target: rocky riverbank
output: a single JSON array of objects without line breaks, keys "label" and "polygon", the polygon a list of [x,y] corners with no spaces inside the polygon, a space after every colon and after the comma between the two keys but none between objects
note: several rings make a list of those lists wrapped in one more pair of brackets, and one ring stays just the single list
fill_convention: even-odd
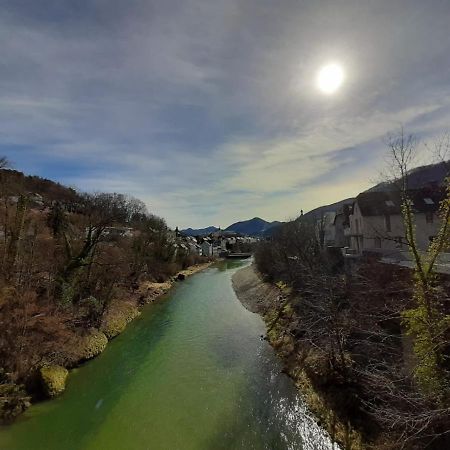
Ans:
[{"label": "rocky riverbank", "polygon": [[331,437],[345,449],[354,450],[362,450],[361,437],[347,424],[341,423],[334,412],[329,406],[319,390],[315,388],[299,361],[292,357],[293,339],[283,325],[283,315],[288,312],[290,307],[287,301],[291,294],[288,288],[281,283],[276,285],[264,281],[253,264],[236,272],[232,278],[232,284],[238,298],[247,310],[261,315],[266,323],[268,335],[264,338],[273,346],[284,365],[284,372],[291,377],[301,393],[309,408],[318,419],[319,423],[329,432]]}]

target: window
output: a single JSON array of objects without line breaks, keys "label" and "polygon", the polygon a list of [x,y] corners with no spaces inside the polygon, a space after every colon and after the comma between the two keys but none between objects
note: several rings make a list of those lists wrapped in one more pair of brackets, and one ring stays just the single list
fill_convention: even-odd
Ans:
[{"label": "window", "polygon": [[395,238],[396,246],[396,248],[402,248],[403,246],[403,238],[400,236],[399,236]]},{"label": "window", "polygon": [[434,217],[432,216],[434,216],[432,211],[428,211],[427,213],[426,211],[426,223],[430,223],[429,224],[433,223]]},{"label": "window", "polygon": [[385,202],[386,206],[390,207],[394,207],[395,205],[393,201],[391,200],[386,200]]},{"label": "window", "polygon": [[389,214],[386,214],[385,217],[385,228],[387,232],[390,232],[391,230],[391,218]]},{"label": "window", "polygon": [[374,239],[374,247],[377,248],[381,248],[381,238],[377,237],[375,238]]},{"label": "window", "polygon": [[432,205],[434,204],[434,201],[430,198],[424,198],[424,200],[425,204]]}]

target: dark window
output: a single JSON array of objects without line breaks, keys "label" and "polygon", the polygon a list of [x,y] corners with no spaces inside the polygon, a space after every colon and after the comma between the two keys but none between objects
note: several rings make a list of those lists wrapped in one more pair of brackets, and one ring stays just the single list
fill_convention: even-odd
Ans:
[{"label": "dark window", "polygon": [[391,230],[391,218],[389,214],[386,214],[385,217],[385,227],[387,232],[390,232]]},{"label": "dark window", "polygon": [[375,238],[374,239],[374,244],[375,248],[381,248],[381,238],[377,237]]},{"label": "dark window", "polygon": [[403,246],[403,238],[400,236],[395,238],[396,246],[398,248],[402,248]]},{"label": "dark window", "polygon": [[433,212],[429,211],[430,212],[426,212],[426,223],[433,223],[434,217]]}]

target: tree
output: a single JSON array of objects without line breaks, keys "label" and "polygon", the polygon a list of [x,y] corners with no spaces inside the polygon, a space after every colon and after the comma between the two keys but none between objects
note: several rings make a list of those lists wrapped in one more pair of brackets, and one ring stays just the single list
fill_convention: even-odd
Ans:
[{"label": "tree", "polygon": [[[417,244],[414,214],[414,206],[409,194],[409,172],[417,147],[417,141],[413,135],[406,136],[402,127],[398,134],[388,138],[388,145],[391,157],[391,167],[393,171],[393,182],[400,188],[402,203],[402,212],[407,244],[413,257],[414,269],[414,291],[413,295],[415,306],[403,312],[404,323],[408,334],[414,338],[414,351],[417,357],[416,378],[424,390],[433,396],[441,397],[449,394],[450,373],[445,368],[445,360],[449,357],[445,354],[446,338],[450,325],[450,316],[446,314],[441,301],[442,297],[442,292],[435,273],[435,267],[439,256],[449,244],[450,230],[450,179],[448,175],[444,182],[445,198],[441,201],[439,209],[440,223],[439,231],[424,254],[420,251]],[[443,140],[439,145],[441,152],[445,150],[442,145]]]},{"label": "tree", "polygon": [[[65,245],[65,263],[57,277],[57,295],[63,304],[72,303],[76,295],[76,286],[83,269],[91,265],[94,259],[96,248],[101,241],[107,228],[116,225],[128,224],[136,212],[136,202],[121,194],[110,194],[100,193],[98,194],[81,194],[77,212],[81,217],[81,228],[75,236],[68,230],[64,230],[62,226],[63,221],[61,212],[55,211],[51,217],[54,229],[62,234]],[[80,241],[82,245],[74,245]],[[79,239],[80,232],[83,237]]]}]

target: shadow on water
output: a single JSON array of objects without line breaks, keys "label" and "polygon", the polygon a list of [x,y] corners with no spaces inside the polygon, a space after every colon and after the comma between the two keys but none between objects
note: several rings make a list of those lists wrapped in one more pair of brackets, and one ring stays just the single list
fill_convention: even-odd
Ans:
[{"label": "shadow on water", "polygon": [[[0,432],[0,449],[48,450],[59,449],[72,450],[84,449],[85,445],[103,424],[133,381],[136,372],[147,359],[159,342],[169,330],[172,323],[170,315],[165,314],[166,304],[171,299],[166,294],[155,304],[146,306],[143,311],[143,315],[132,322],[123,333],[112,341],[103,354],[94,360],[86,363],[72,372],[65,394],[60,398],[34,406],[9,428],[13,432],[7,448],[2,446],[3,440]],[[26,434],[20,431],[22,426],[28,427]],[[100,365],[101,374],[96,373]],[[30,440],[30,433],[35,437]]]},{"label": "shadow on water", "polygon": [[223,272],[230,270],[237,269],[246,265],[250,263],[250,259],[245,260],[233,259],[226,259],[219,261],[213,265],[220,271]]}]

